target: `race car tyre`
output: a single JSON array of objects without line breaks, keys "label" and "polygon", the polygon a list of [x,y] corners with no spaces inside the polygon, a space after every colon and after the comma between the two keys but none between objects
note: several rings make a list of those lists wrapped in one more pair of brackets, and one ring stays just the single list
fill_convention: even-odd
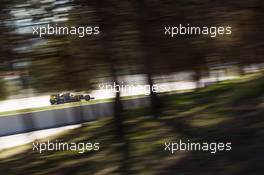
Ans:
[{"label": "race car tyre", "polygon": [[85,95],[84,98],[87,102],[88,101],[92,98],[88,95]]}]

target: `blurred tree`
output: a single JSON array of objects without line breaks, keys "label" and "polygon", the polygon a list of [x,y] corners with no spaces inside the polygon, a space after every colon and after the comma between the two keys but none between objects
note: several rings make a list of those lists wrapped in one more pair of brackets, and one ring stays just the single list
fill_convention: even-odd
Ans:
[{"label": "blurred tree", "polygon": [[6,86],[4,81],[0,78],[0,100],[4,100],[7,96],[7,92],[5,88]]},{"label": "blurred tree", "polygon": [[[113,44],[112,46],[113,39],[111,35],[111,32],[112,26],[116,25],[115,20],[113,13],[115,11],[111,11],[107,8],[111,7],[112,4],[107,1],[103,0],[100,0],[96,2],[96,11],[99,18],[100,27],[102,34],[101,43],[103,51],[105,58],[105,62],[109,65],[109,69],[110,75],[112,78],[112,82],[115,82],[117,86],[120,86],[118,78],[117,69],[117,62],[115,56],[113,52]],[[122,115],[122,106],[120,94],[120,89],[119,91],[117,87],[116,90],[115,96],[114,111],[114,119],[117,131],[117,135],[120,140],[120,141],[124,141],[124,135],[122,118],[121,113]]]}]

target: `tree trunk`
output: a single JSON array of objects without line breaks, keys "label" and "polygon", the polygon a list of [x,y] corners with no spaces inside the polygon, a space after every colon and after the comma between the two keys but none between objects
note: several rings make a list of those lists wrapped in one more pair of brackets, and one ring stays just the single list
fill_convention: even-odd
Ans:
[{"label": "tree trunk", "polygon": [[151,57],[151,50],[153,46],[149,45],[153,42],[153,38],[150,37],[148,33],[152,30],[147,29],[149,28],[147,27],[151,25],[149,21],[147,12],[145,11],[148,11],[145,3],[144,0],[137,0],[137,4],[139,23],[140,30],[141,34],[140,36],[144,52],[143,55],[143,63],[145,68],[145,72],[147,76],[147,82],[150,87],[150,92],[151,108],[151,112],[154,117],[157,118],[160,116],[160,112],[161,102],[156,93],[152,91],[154,85],[153,78],[153,67],[152,62],[154,61],[150,59]]},{"label": "tree trunk", "polygon": [[[112,55],[114,54],[111,52],[111,48],[112,48],[110,43],[112,42],[109,30],[110,27],[107,21],[111,18],[111,14],[107,14],[105,10],[102,8],[106,6],[106,2],[102,0],[100,0],[96,2],[96,6],[97,12],[100,22],[100,28],[103,36],[101,39],[101,43],[103,47],[105,57],[107,62],[109,66],[110,74],[112,78],[112,80],[117,86],[119,85],[118,78],[116,70],[116,60]],[[120,93],[117,88],[116,90],[114,106],[114,123],[116,127],[116,135],[119,141],[123,142],[124,138],[123,124],[122,119],[122,104],[120,94]]]}]

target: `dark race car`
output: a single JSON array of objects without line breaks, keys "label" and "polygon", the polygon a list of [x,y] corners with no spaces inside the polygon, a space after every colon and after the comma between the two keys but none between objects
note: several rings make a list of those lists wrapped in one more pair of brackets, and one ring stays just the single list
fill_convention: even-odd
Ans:
[{"label": "dark race car", "polygon": [[60,94],[54,94],[50,96],[50,102],[52,105],[56,104],[60,104],[74,102],[78,102],[82,100],[84,100],[88,101],[94,98],[89,97],[91,96],[87,94],[82,94],[66,93],[62,93]]}]

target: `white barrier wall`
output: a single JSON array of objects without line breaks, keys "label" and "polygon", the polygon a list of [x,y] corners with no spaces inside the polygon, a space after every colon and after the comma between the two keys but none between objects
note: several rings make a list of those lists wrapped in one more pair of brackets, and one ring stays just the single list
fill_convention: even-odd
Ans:
[{"label": "white barrier wall", "polygon": [[[55,110],[50,110],[32,113],[0,117],[0,137],[10,135],[22,133],[44,129],[54,128],[68,125],[77,124],[84,122],[95,120],[106,117],[109,117],[113,115],[113,108],[114,102],[109,102],[107,103],[103,103],[73,107]],[[149,101],[148,98],[140,98],[138,99],[124,100],[123,105],[125,109],[134,109],[143,107],[149,105]]]}]

